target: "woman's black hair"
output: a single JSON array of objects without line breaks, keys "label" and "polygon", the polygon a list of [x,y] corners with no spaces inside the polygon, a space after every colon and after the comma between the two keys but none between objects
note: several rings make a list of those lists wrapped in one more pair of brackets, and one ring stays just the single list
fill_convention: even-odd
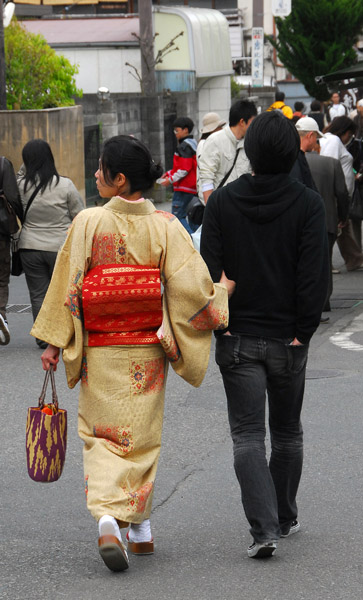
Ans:
[{"label": "woman's black hair", "polygon": [[335,117],[327,127],[323,131],[323,133],[330,133],[335,135],[341,138],[347,131],[351,131],[352,135],[356,133],[357,128],[357,124],[353,120],[348,117],[343,115],[344,116]]},{"label": "woman's black hair", "polygon": [[293,122],[278,111],[263,112],[253,120],[247,130],[244,140],[244,146],[246,154],[250,161],[255,174],[266,174],[289,173],[291,170],[297,158],[300,147],[300,137]]},{"label": "woman's black hair", "polygon": [[162,175],[163,171],[162,167],[154,162],[148,148],[140,141],[132,136],[122,135],[118,135],[107,140],[104,144],[101,155],[100,162],[105,182],[111,186],[118,173],[123,173],[127,179],[130,185],[130,194],[139,191],[144,192],[151,188],[156,180]]},{"label": "woman's black hair", "polygon": [[58,184],[60,177],[55,166],[54,157],[51,149],[48,143],[42,139],[33,139],[26,143],[22,151],[22,157],[26,172],[24,178],[24,192],[26,192],[28,186],[33,187],[41,184],[41,190],[43,193],[48,185],[51,186],[54,176],[56,179],[56,185]]}]

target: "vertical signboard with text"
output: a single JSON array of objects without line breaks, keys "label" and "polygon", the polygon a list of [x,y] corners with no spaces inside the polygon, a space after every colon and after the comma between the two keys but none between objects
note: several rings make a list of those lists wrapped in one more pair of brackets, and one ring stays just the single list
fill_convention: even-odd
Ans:
[{"label": "vertical signboard with text", "polygon": [[253,27],[252,30],[252,85],[255,87],[262,87],[264,82],[264,31],[262,27]]}]

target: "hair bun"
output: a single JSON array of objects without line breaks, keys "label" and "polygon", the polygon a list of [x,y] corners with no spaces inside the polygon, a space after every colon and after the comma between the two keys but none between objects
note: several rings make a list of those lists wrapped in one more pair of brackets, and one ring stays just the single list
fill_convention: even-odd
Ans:
[{"label": "hair bun", "polygon": [[152,161],[149,172],[150,178],[154,181],[155,181],[159,178],[160,178],[163,173],[163,170],[160,164],[159,163],[157,164],[153,161]]}]

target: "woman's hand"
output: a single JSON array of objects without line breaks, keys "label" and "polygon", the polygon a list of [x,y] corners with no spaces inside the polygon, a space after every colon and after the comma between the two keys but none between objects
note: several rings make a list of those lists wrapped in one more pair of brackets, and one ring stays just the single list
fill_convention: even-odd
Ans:
[{"label": "woman's hand", "polygon": [[230,298],[234,292],[235,291],[236,283],[236,282],[227,278],[224,271],[222,271],[222,274],[220,279],[220,283],[224,284],[227,289],[228,294],[228,298]]},{"label": "woman's hand", "polygon": [[53,370],[56,371],[58,362],[59,362],[59,357],[60,349],[57,347],[50,344],[49,344],[41,356],[42,363],[43,367],[43,370],[49,370],[50,366],[52,365],[53,366]]}]

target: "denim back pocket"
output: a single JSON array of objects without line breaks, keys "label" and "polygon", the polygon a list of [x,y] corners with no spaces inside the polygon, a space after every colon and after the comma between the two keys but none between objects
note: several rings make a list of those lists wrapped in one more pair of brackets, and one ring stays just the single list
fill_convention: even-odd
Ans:
[{"label": "denim back pocket", "polygon": [[221,335],[217,337],[216,341],[215,360],[219,367],[223,367],[225,368],[232,367],[239,363],[239,352],[240,340],[239,336],[231,335]]},{"label": "denim back pocket", "polygon": [[301,345],[290,345],[286,345],[287,351],[287,364],[288,370],[292,373],[297,374],[301,372],[306,365],[308,356],[309,344]]}]

